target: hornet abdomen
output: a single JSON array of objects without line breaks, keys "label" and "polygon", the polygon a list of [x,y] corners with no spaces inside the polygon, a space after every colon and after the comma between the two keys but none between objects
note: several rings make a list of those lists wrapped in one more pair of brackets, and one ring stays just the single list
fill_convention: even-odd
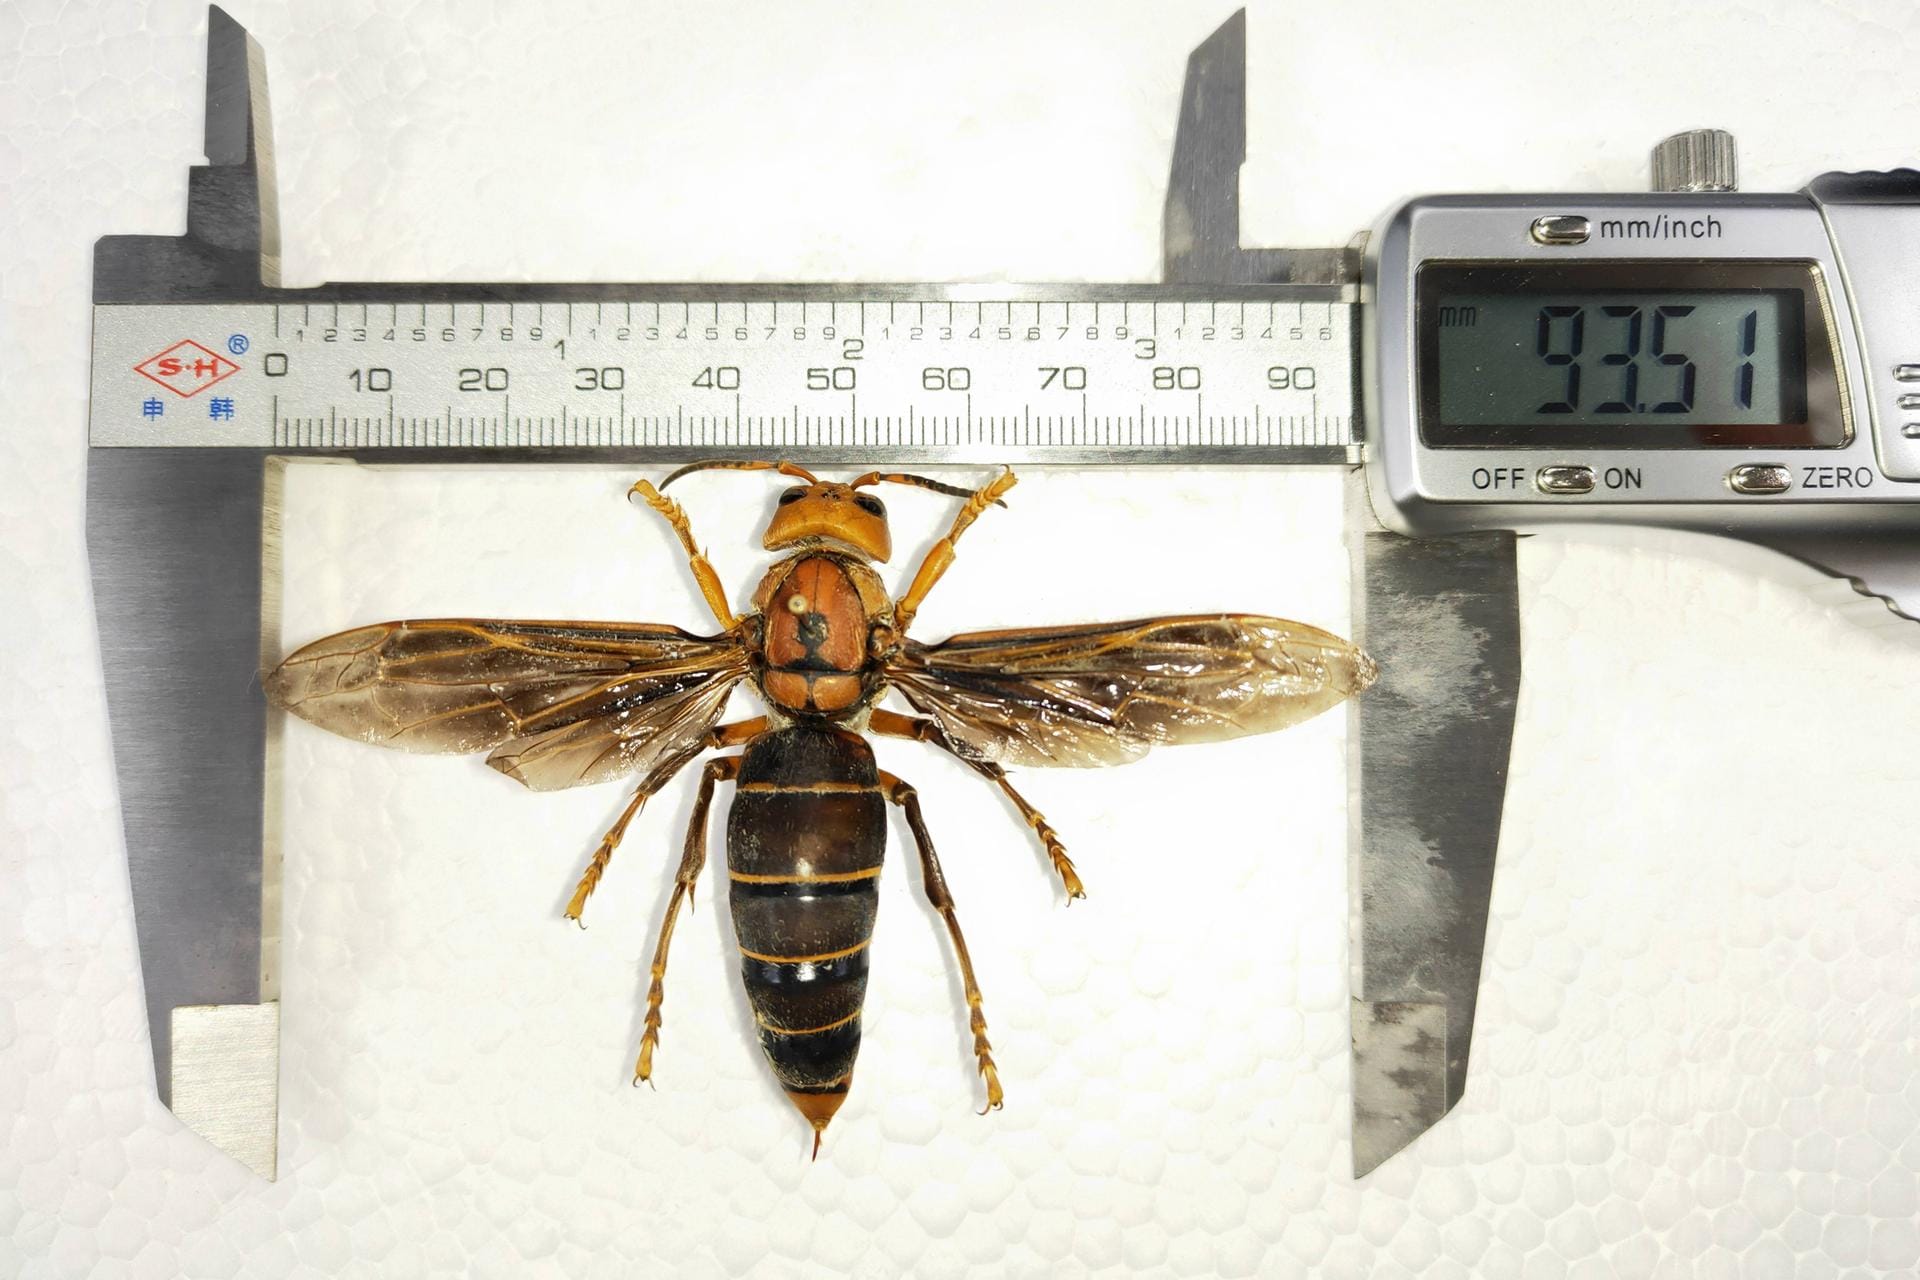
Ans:
[{"label": "hornet abdomen", "polygon": [[727,832],[731,911],[742,959],[742,975],[763,1050],[788,1096],[819,1134],[845,1098],[860,1042],[861,1018],[886,832],[885,803],[872,750],[862,738],[831,725],[798,724],[761,735],[745,745]]}]

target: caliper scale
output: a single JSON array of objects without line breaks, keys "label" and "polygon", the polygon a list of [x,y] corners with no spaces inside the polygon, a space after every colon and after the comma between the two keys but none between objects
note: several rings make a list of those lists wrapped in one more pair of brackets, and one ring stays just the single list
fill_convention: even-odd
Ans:
[{"label": "caliper scale", "polygon": [[1174,146],[1159,284],[952,285],[341,284],[281,289],[263,56],[241,27],[216,7],[210,12],[205,165],[191,170],[186,235],[106,237],[96,247],[88,530],[158,1089],[184,1122],[269,1177],[275,1170],[278,1058],[277,742],[256,677],[279,654],[277,486],[288,457],[410,464],[588,461],[648,464],[724,454],[863,466],[907,462],[1321,466],[1347,469],[1357,638],[1381,663],[1382,681],[1356,706],[1352,835],[1354,1165],[1363,1175],[1445,1115],[1463,1093],[1519,677],[1514,527],[1590,519],[1706,529],[1773,545],[1892,598],[1915,586],[1909,479],[1920,479],[1920,323],[1891,260],[1920,253],[1920,191],[1913,177],[1831,174],[1797,197],[1731,195],[1731,139],[1683,134],[1656,161],[1682,196],[1444,197],[1404,205],[1360,249],[1246,250],[1239,245],[1238,173],[1245,156],[1244,15],[1232,17],[1191,55]]}]

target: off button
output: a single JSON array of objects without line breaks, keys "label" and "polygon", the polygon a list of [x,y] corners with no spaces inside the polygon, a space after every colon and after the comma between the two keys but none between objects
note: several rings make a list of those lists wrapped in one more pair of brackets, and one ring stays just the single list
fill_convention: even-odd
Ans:
[{"label": "off button", "polygon": [[1785,491],[1791,486],[1791,472],[1788,467],[1776,464],[1744,464],[1733,467],[1728,473],[1727,482],[1730,488],[1737,493],[1754,495],[1777,494]]},{"label": "off button", "polygon": [[1535,486],[1541,493],[1549,495],[1577,495],[1591,493],[1595,486],[1595,476],[1591,467],[1580,465],[1559,465],[1540,468],[1535,477]]}]

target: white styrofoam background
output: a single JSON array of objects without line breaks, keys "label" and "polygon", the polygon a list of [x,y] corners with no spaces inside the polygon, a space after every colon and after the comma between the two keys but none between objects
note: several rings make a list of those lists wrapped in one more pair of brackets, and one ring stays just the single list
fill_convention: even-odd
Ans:
[{"label": "white styrofoam background", "polygon": [[[817,1165],[748,1040],[723,917],[710,890],[676,940],[657,1093],[625,1088],[649,948],[690,798],[683,784],[637,823],[579,933],[557,921],[580,862],[618,803],[612,789],[533,798],[473,762],[389,756],[299,730],[289,734],[282,1181],[263,1185],[183,1130],[154,1100],[84,563],[82,489],[88,267],[97,234],[177,229],[199,128],[201,8],[20,0],[0,9],[0,601],[0,895],[0,1275],[801,1273],[1667,1275],[1899,1275],[1920,1266],[1920,881],[1904,816],[1919,776],[1920,652],[1904,634],[1862,629],[1811,572],[1760,573],[1694,539],[1533,538],[1521,549],[1527,673],[1469,1095],[1449,1121],[1362,1185],[1347,1180],[1342,727],[1338,716],[1262,741],[1161,754],[1123,771],[1025,774],[1022,784],[1068,839],[1094,896],[1066,912],[1029,837],[995,795],[928,751],[883,745],[883,764],[920,785],[977,959],[1010,1105],[981,1120],[945,947],[899,837],[886,883],[862,1071]],[[237,9],[270,55],[289,284],[333,278],[1148,278],[1183,57],[1229,7],[1131,4],[575,6],[419,2]],[[1887,166],[1914,158],[1916,17],[1900,0],[1565,7],[1367,3],[1254,8],[1248,233],[1268,242],[1335,242],[1408,188],[1637,186],[1644,147],[1665,130],[1712,121],[1741,131],[1749,187],[1792,187],[1823,167]],[[304,467],[289,478],[288,639],[397,613],[575,613],[699,623],[700,609],[663,529],[618,500],[628,475],[594,470],[431,473]],[[1313,477],[1035,472],[970,534],[921,631],[1225,605],[1345,625],[1335,485]],[[767,491],[752,477],[693,481],[686,499],[723,572],[745,592]],[[920,547],[947,518],[941,502],[889,494],[904,546]]]}]

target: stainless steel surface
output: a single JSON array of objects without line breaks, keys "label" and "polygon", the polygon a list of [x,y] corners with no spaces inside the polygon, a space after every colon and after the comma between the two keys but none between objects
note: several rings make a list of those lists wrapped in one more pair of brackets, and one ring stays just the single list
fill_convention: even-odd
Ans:
[{"label": "stainless steel surface", "polygon": [[[175,1061],[170,1031],[175,1009],[196,1006],[257,1006],[278,999],[277,944],[277,857],[265,836],[266,710],[256,683],[262,655],[263,518],[268,514],[267,473],[254,451],[94,451],[88,473],[88,542],[157,1085],[163,1103],[184,1093],[205,1096],[204,1058]],[[218,1143],[233,1133],[200,1130]]]},{"label": "stainless steel surface", "polygon": [[274,1180],[277,1170],[279,1002],[175,1007],[171,1020],[175,1086],[170,1104],[180,1120],[265,1179]]},{"label": "stainless steel surface", "polygon": [[1732,192],[1738,187],[1737,150],[1733,134],[1720,129],[1695,129],[1672,135],[1655,145],[1651,155],[1651,189],[1658,192]]},{"label": "stainless steel surface", "polygon": [[1354,627],[1357,640],[1380,663],[1381,679],[1349,712],[1353,728],[1350,892],[1354,1175],[1363,1176],[1425,1131],[1458,1101],[1464,1091],[1520,675],[1520,643],[1514,534],[1503,531],[1414,539],[1366,526],[1366,503],[1357,478],[1349,486],[1349,519],[1355,523]]},{"label": "stainless steel surface", "polygon": [[1584,495],[1592,492],[1596,484],[1593,468],[1581,465],[1563,465],[1539,468],[1534,477],[1534,485],[1543,493],[1554,495]]},{"label": "stainless steel surface", "polygon": [[[181,1118],[221,1148],[273,1175],[278,1043],[261,1008],[278,1001],[278,841],[268,838],[266,709],[257,688],[272,574],[272,477],[259,451],[91,451],[88,469],[87,536],[157,1085],[161,1099],[223,1097],[218,1118],[191,1105]],[[190,171],[187,233],[182,237],[108,236],[95,247],[95,302],[157,297],[244,296],[278,277],[272,166],[261,50],[232,19],[215,7],[209,14],[206,143],[210,163]],[[175,1058],[175,1010],[210,1006],[248,1012],[252,1067],[235,1077],[204,1053]]]},{"label": "stainless steel surface", "polygon": [[1163,274],[1167,283],[1286,283],[1346,286],[1357,276],[1358,254],[1353,248],[1300,250],[1248,249],[1241,245],[1239,179],[1246,152],[1245,10],[1232,16],[1190,55],[1184,84],[1163,221]]},{"label": "stainless steel surface", "polygon": [[217,6],[210,6],[204,142],[209,163],[189,170],[187,229],[185,236],[105,236],[95,245],[94,302],[181,301],[197,297],[232,298],[249,296],[278,283],[280,247],[270,121],[263,52],[239,24]]},{"label": "stainless steel surface", "polygon": [[1920,381],[1920,363],[1902,363],[1894,366],[1893,375],[1895,380],[1905,382]]},{"label": "stainless steel surface", "polygon": [[1850,309],[1859,338],[1864,378],[1859,397],[1878,444],[1879,465],[1890,478],[1909,481],[1920,480],[1920,443],[1901,434],[1898,401],[1905,388],[1897,369],[1920,353],[1920,217],[1920,176],[1908,171],[1901,174],[1826,174],[1808,188],[1831,231]]},{"label": "stainless steel surface", "polygon": [[1743,464],[1730,469],[1727,479],[1728,484],[1734,491],[1744,494],[1775,494],[1785,492],[1792,485],[1792,469],[1786,466],[1775,464]]},{"label": "stainless steel surface", "polygon": [[1542,216],[1534,219],[1529,229],[1530,237],[1538,244],[1551,246],[1580,244],[1587,241],[1591,234],[1591,221],[1582,215],[1559,214]]}]

